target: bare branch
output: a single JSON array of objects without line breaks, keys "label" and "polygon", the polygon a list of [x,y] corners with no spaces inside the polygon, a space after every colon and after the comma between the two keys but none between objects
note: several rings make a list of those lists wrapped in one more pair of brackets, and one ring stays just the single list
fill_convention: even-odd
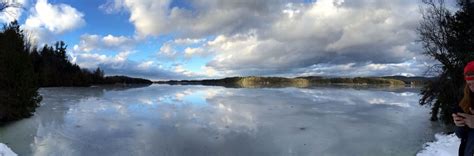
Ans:
[{"label": "bare branch", "polygon": [[4,12],[7,8],[22,8],[22,5],[18,2],[15,0],[1,0],[0,3],[0,12]]},{"label": "bare branch", "polygon": [[22,4],[17,1],[19,0],[0,0],[0,14],[4,19],[5,17],[8,19],[7,22],[10,21],[19,20],[17,19],[21,13],[21,10],[26,10],[22,5]]}]

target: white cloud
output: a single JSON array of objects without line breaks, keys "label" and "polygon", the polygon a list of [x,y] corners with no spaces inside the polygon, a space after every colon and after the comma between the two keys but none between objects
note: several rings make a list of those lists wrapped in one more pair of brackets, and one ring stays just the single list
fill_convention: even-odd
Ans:
[{"label": "white cloud", "polygon": [[68,5],[64,4],[52,5],[46,0],[38,0],[35,6],[31,11],[31,15],[26,19],[25,24],[27,28],[33,27],[34,28],[45,28],[52,32],[60,34],[66,31],[72,30],[77,28],[85,24],[85,22],[83,18],[84,14],[78,11],[74,8]]},{"label": "white cloud", "polygon": [[8,23],[14,21],[14,20],[18,20],[21,16],[23,12],[23,11],[22,7],[26,7],[27,5],[27,1],[25,0],[2,0],[2,2],[4,2],[7,4],[11,5],[13,7],[9,7],[5,9],[0,12],[0,22],[4,23]]},{"label": "white cloud", "polygon": [[173,63],[173,65],[171,65],[169,69],[175,73],[178,73],[186,77],[186,78],[190,78],[194,76],[196,74],[188,70],[184,67],[184,64],[178,62],[174,62],[176,63]]},{"label": "white cloud", "polygon": [[91,69],[94,68],[98,67],[100,64],[104,64],[111,65],[112,68],[121,68],[125,63],[128,57],[132,52],[130,51],[123,51],[114,56],[108,56],[103,54],[91,53],[73,53],[73,58],[77,59],[76,63],[82,67]]},{"label": "white cloud", "polygon": [[[204,49],[199,46],[204,46],[205,44],[206,39],[202,38],[177,38],[179,39],[170,40],[164,43],[160,48],[157,54],[159,58],[165,57],[165,58],[174,60],[180,57],[184,57],[184,58],[188,59],[194,56],[206,56],[210,54]],[[185,50],[179,51],[181,50],[176,50],[180,47],[181,47]]]},{"label": "white cloud", "polygon": [[189,78],[184,69],[181,71],[176,71],[177,68],[171,67],[165,67],[160,64],[150,60],[141,61],[139,62],[129,59],[129,56],[135,52],[129,51],[123,51],[113,55],[108,55],[93,53],[94,52],[86,53],[76,53],[72,52],[71,55],[72,59],[80,66],[83,68],[93,69],[99,67],[104,70],[107,75],[125,75],[135,77],[140,77],[149,79],[153,80],[172,79],[182,79]]},{"label": "white cloud", "polygon": [[184,50],[185,54],[185,57],[190,58],[194,56],[201,55],[206,55],[206,54],[203,48],[191,48],[189,47]]},{"label": "white cloud", "polygon": [[[373,64],[363,68],[369,72],[356,73],[352,73],[358,75],[374,74],[378,72],[387,73],[380,70],[373,70],[373,68],[380,69],[386,68],[393,72],[404,71],[396,66],[403,63],[410,62],[412,57],[422,55],[416,52],[421,48],[416,42],[416,34],[415,29],[420,19],[417,2],[407,1],[394,1],[374,2],[366,0],[346,1],[320,0],[310,4],[287,4],[283,12],[284,16],[274,21],[268,29],[257,29],[247,32],[243,32],[233,35],[220,35],[202,47],[206,51],[212,51],[215,55],[214,59],[206,65],[218,71],[225,71],[236,74],[278,74],[292,71],[297,72],[313,67],[318,67],[319,64],[327,66],[338,67],[338,65],[352,64],[357,67]],[[421,74],[422,71],[416,70],[414,74]],[[322,72],[328,75],[335,72]],[[353,6],[357,3],[365,4],[358,6]]]},{"label": "white cloud", "polygon": [[80,37],[80,39],[79,44],[74,46],[74,51],[81,52],[90,52],[93,50],[130,50],[133,48],[137,41],[134,39],[128,37],[122,36],[114,36],[109,34],[105,36],[85,34]]},{"label": "white cloud", "polygon": [[124,36],[113,36],[109,34],[109,35],[106,36],[102,39],[105,45],[110,46],[122,46],[124,44],[130,43],[132,40],[133,42],[133,40]]},{"label": "white cloud", "polygon": [[87,52],[91,52],[92,50],[99,49],[100,40],[100,36],[98,35],[89,35],[85,34],[87,35],[82,35],[80,38],[79,45],[75,45],[73,48],[74,51],[80,51]]},{"label": "white cloud", "polygon": [[175,44],[184,45],[188,45],[201,43],[207,40],[205,39],[199,39],[183,38],[185,39],[181,38],[177,38],[179,39],[175,39],[174,42]]},{"label": "white cloud", "polygon": [[121,10],[123,9],[123,1],[119,0],[107,0],[107,2],[106,3],[99,6],[99,10],[100,9],[104,11],[109,14],[117,13]]},{"label": "white cloud", "polygon": [[55,5],[51,4],[46,0],[38,0],[34,6],[30,10],[30,15],[26,20],[23,26],[31,36],[30,36],[33,42],[40,43],[46,43],[50,41],[51,37],[46,35],[54,35],[61,34],[65,32],[73,30],[85,25],[85,21],[83,18],[84,14],[69,5],[63,4],[57,4]]},{"label": "white cloud", "polygon": [[163,56],[169,58],[175,59],[177,57],[178,53],[178,52],[179,51],[175,50],[174,45],[173,43],[168,41],[169,42],[165,42],[160,48],[158,53],[158,57]]},{"label": "white cloud", "polygon": [[[129,21],[135,26],[138,36],[157,36],[165,34],[171,34],[179,39],[172,40],[164,43],[158,52],[159,58],[165,57],[174,59],[182,57],[187,59],[197,56],[213,56],[212,60],[202,69],[218,75],[232,76],[237,75],[275,75],[282,74],[305,75],[309,74],[342,75],[349,73],[357,75],[391,75],[395,74],[420,75],[426,68],[425,61],[411,59],[415,57],[422,58],[421,47],[416,41],[417,35],[415,31],[421,18],[418,1],[406,0],[393,1],[389,0],[374,1],[370,0],[320,0],[309,3],[303,3],[299,1],[265,1],[245,0],[241,1],[223,0],[189,0],[186,6],[174,6],[170,0],[155,1],[151,0],[110,0],[100,8],[110,13],[121,11],[126,11],[130,13]],[[207,40],[210,36],[216,36],[212,40]],[[402,68],[418,68],[407,70]]]},{"label": "white cloud", "polygon": [[152,67],[154,62],[152,61],[146,61],[144,62],[143,62],[139,64],[138,65],[137,67],[142,70],[146,70],[151,68]]},{"label": "white cloud", "polygon": [[222,77],[223,75],[211,67],[203,66],[202,69],[203,72],[202,75],[207,75],[209,77]]},{"label": "white cloud", "polygon": [[241,1],[227,0],[191,0],[186,2],[192,5],[192,8],[180,7],[171,6],[171,0],[114,0],[115,1],[109,1],[100,8],[110,13],[122,10],[130,11],[130,16],[129,21],[133,23],[137,31],[139,36],[158,35],[173,33],[183,36],[202,37],[207,35],[223,33],[229,34],[259,27],[265,25],[275,18],[273,11],[279,9],[280,4],[272,1],[240,0]]},{"label": "white cloud", "polygon": [[182,73],[186,72],[186,69],[181,65],[177,65],[174,70],[174,71],[178,73]]}]

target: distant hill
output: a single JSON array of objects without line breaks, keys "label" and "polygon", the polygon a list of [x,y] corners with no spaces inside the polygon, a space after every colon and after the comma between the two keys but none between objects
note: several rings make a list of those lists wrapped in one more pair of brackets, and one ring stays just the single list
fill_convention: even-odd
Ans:
[{"label": "distant hill", "polygon": [[380,78],[393,79],[400,80],[404,82],[405,84],[414,85],[423,85],[430,81],[432,81],[436,79],[436,77],[414,77],[398,76],[385,76]]},{"label": "distant hill", "polygon": [[179,81],[175,80],[167,81],[156,81],[155,83],[163,84],[180,85],[210,85],[232,87],[252,88],[267,87],[309,87],[313,85],[330,84],[355,85],[392,85],[403,86],[407,84],[405,82],[400,80],[387,78],[369,77],[343,78],[327,78],[318,76],[298,77],[294,78],[274,77],[259,77],[252,76],[248,77],[232,77],[220,79],[193,80],[183,80]]},{"label": "distant hill", "polygon": [[135,78],[124,76],[106,76],[103,81],[102,84],[152,84],[153,82],[149,80],[140,78]]}]

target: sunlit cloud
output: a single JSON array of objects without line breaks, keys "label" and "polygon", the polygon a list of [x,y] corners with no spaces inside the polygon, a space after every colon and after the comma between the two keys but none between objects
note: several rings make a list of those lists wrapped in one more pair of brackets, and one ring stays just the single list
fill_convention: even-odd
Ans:
[{"label": "sunlit cloud", "polygon": [[45,0],[38,0],[34,6],[30,9],[30,13],[23,26],[24,28],[30,36],[29,37],[34,43],[41,44],[52,42],[54,38],[55,39],[53,35],[57,35],[62,34],[66,32],[71,31],[85,25],[84,14],[73,7],[69,5],[65,4],[52,4]]},{"label": "sunlit cloud", "polygon": [[80,36],[80,40],[78,45],[74,45],[73,50],[77,52],[90,52],[94,50],[129,50],[133,49],[137,41],[135,39],[123,36],[116,36],[110,35],[110,34],[105,36],[85,34]]},{"label": "sunlit cloud", "polygon": [[[422,47],[417,41],[416,29],[421,19],[419,9],[421,2],[408,0],[393,1],[385,0],[380,1],[364,0],[329,0],[307,1],[300,0],[266,1],[245,0],[241,1],[223,0],[193,0],[185,1],[163,0],[109,0],[97,3],[94,12],[84,6],[76,6],[78,2],[50,2],[46,0],[39,0],[27,11],[18,13],[27,15],[22,26],[28,34],[27,38],[39,44],[50,43],[64,36],[73,43],[68,43],[73,62],[88,67],[104,66],[105,73],[118,73],[133,76],[141,76],[146,75],[155,79],[180,79],[219,78],[233,76],[285,76],[289,77],[304,76],[380,76],[393,75],[422,76],[429,67],[436,63],[422,54]],[[118,61],[118,55],[126,51],[130,52],[122,62]],[[9,21],[1,15],[0,20]],[[161,71],[155,75],[152,71]],[[449,3],[450,9],[455,6]],[[93,31],[100,27],[100,31]],[[121,25],[113,25],[122,22]]]}]

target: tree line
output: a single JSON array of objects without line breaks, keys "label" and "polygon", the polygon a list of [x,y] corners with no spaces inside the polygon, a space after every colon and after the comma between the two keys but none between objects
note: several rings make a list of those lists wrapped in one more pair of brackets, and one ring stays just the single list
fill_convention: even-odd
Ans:
[{"label": "tree line", "polygon": [[67,45],[62,41],[56,42],[53,46],[45,45],[40,48],[33,47],[25,38],[25,36],[18,23],[15,21],[3,26],[0,32],[0,123],[21,119],[31,116],[42,99],[38,92],[39,87],[77,86],[89,86],[97,84],[129,84],[133,83],[148,84],[152,83],[150,80],[120,76],[104,76],[104,71],[98,68],[92,71],[81,68],[76,64],[71,63],[68,59],[66,52]]},{"label": "tree line", "polygon": [[104,79],[104,71],[98,68],[92,72],[87,69],[82,69],[76,64],[72,64],[68,59],[66,52],[66,46],[64,42],[60,41],[55,43],[54,46],[45,45],[39,49],[34,48],[30,54],[31,61],[33,65],[35,75],[38,79],[39,86],[44,87],[67,86],[89,86],[92,84],[98,84],[103,83]]},{"label": "tree line", "polygon": [[221,86],[235,88],[249,88],[272,87],[299,87],[303,88],[317,85],[338,84],[345,85],[343,84],[352,85],[392,85],[405,86],[405,82],[401,80],[393,79],[389,78],[367,77],[343,78],[332,78],[317,76],[311,76],[291,78],[279,77],[262,77],[251,76],[247,77],[229,77],[221,79],[215,79],[193,80],[183,80],[157,81],[156,83],[162,84],[181,85],[200,85]]},{"label": "tree line", "polygon": [[0,33],[0,123],[23,118],[31,116],[42,99],[38,92],[39,85],[38,84],[37,74],[36,74],[29,54],[30,45],[25,42],[25,38],[17,22],[13,22],[8,25],[6,25]]}]

